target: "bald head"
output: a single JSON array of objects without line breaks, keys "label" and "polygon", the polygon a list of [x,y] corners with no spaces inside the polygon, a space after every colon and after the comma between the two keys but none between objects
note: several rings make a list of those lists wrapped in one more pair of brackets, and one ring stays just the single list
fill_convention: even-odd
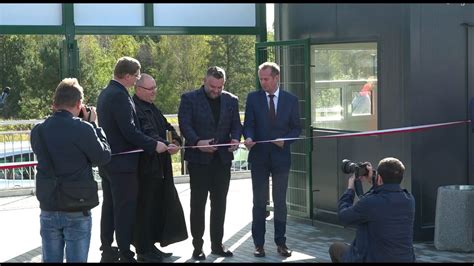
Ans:
[{"label": "bald head", "polygon": [[140,79],[136,81],[135,88],[135,93],[137,97],[143,101],[150,102],[148,103],[153,103],[156,97],[156,82],[152,76],[148,74],[144,73],[142,73]]},{"label": "bald head", "polygon": [[137,86],[143,86],[145,82],[146,83],[150,81],[150,80],[154,81],[153,77],[151,75],[144,73],[142,73],[141,76],[141,78],[137,80],[136,84],[134,85]]}]

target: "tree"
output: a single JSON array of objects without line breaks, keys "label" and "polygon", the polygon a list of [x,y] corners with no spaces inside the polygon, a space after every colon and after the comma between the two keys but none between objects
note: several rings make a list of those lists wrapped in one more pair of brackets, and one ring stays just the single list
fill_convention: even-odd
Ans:
[{"label": "tree", "polygon": [[223,36],[211,36],[208,41],[211,52],[209,56],[209,61],[210,65],[215,65],[223,67],[226,72],[227,80],[226,79],[225,89],[239,97],[239,107],[242,111],[244,109],[246,96],[249,92],[255,89],[255,36],[221,35]]},{"label": "tree", "polygon": [[94,36],[81,36],[78,38],[80,69],[80,83],[84,89],[84,103],[91,105],[96,105],[97,99],[100,92],[107,84],[110,80],[113,72],[112,68],[114,63],[112,58],[106,55],[105,49],[101,47],[99,39]]},{"label": "tree", "polygon": [[157,80],[158,94],[155,104],[166,114],[173,113],[177,113],[181,94],[196,88],[201,85],[206,70],[208,66],[208,56],[211,50],[207,44],[208,36],[197,36],[162,36],[153,53],[155,60],[153,66],[150,67],[149,72]]},{"label": "tree", "polygon": [[15,87],[16,92],[8,100],[11,105],[18,105],[16,109],[17,114],[11,114],[11,117],[26,119],[43,118],[51,113],[52,98],[56,87],[60,80],[60,45],[62,36],[46,35],[36,36],[11,36],[17,38],[16,42],[21,42],[25,44],[22,51],[23,60],[19,60],[15,62],[15,69],[18,75],[16,81],[19,86]]}]

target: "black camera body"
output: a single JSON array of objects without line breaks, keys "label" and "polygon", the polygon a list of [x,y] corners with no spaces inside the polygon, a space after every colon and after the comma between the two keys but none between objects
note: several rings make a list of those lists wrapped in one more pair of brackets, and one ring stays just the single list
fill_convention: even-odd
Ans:
[{"label": "black camera body", "polygon": [[[78,116],[78,117],[83,119],[84,121],[85,117],[84,119],[84,114],[81,108],[79,115]],[[85,106],[85,107],[88,113],[89,112],[90,114],[91,110],[91,107],[87,106]]]},{"label": "black camera body", "polygon": [[367,170],[368,163],[364,163],[360,162],[359,163],[355,163],[347,159],[343,159],[345,160],[342,160],[341,168],[342,170],[345,174],[349,174],[354,173],[356,177],[364,176],[368,174],[368,168]]},{"label": "black camera body", "polygon": [[[359,197],[363,195],[364,194],[362,184],[360,178],[361,176],[365,176],[368,175],[369,171],[368,172],[367,166],[370,164],[366,162],[367,163],[358,162],[360,163],[355,163],[347,159],[343,159],[345,160],[342,160],[341,169],[345,174],[350,174],[354,173],[355,177],[354,186],[356,194]],[[377,184],[375,182],[376,180],[375,179],[377,175],[375,171],[374,170],[371,177],[372,181],[372,185],[373,187]]]}]

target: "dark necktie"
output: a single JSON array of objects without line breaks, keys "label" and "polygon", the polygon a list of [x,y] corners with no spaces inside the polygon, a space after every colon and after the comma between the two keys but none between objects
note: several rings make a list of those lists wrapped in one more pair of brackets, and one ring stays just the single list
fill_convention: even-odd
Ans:
[{"label": "dark necktie", "polygon": [[269,109],[269,114],[271,122],[273,122],[275,120],[276,116],[275,107],[273,99],[275,95],[270,95],[269,93],[268,97],[270,98],[269,103],[270,108]]}]

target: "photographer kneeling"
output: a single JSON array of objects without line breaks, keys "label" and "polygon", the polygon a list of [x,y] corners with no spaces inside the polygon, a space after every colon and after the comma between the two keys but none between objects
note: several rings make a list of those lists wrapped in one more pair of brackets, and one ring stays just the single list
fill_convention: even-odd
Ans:
[{"label": "photographer kneeling", "polygon": [[[338,213],[340,221],[345,225],[357,225],[356,237],[351,245],[341,242],[335,242],[330,246],[329,251],[332,262],[415,262],[413,243],[413,229],[415,209],[415,201],[411,194],[400,186],[405,168],[401,161],[395,158],[390,157],[380,160],[372,190],[364,195],[357,203],[353,205],[355,193],[354,184],[356,178],[353,174],[348,181],[348,188],[338,201]],[[370,183],[373,172],[370,162],[367,167],[368,175],[359,177]]]}]

